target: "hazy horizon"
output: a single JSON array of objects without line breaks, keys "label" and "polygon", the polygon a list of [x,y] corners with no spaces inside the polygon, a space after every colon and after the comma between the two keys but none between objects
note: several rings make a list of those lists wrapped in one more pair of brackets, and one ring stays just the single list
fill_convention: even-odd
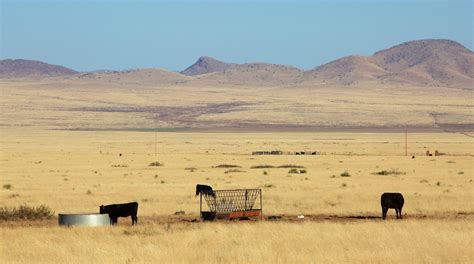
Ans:
[{"label": "hazy horizon", "polygon": [[352,54],[369,55],[375,52],[407,41],[423,39],[448,39],[456,41],[473,50],[472,3],[468,1],[385,1],[378,3],[367,1],[338,1],[334,2],[318,1],[279,1],[275,3],[268,1],[195,1],[187,0],[176,3],[167,1],[88,1],[84,2],[60,0],[54,1],[14,1],[9,0],[1,2],[1,58],[42,60],[49,63],[62,65],[79,71],[108,70],[119,70],[137,68],[162,68],[178,72],[192,64],[201,56],[210,56],[223,61],[236,63],[261,62],[290,65],[303,69],[310,69],[338,58]]}]

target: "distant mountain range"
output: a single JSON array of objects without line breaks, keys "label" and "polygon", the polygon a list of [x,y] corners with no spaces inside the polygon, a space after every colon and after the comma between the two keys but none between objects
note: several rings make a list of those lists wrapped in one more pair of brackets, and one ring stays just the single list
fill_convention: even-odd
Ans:
[{"label": "distant mountain range", "polygon": [[78,72],[76,71],[62,66],[49,64],[43,62],[30,60],[18,59],[13,60],[11,59],[7,59],[3,60],[0,60],[0,78],[11,78],[34,77],[47,77],[78,74]]},{"label": "distant mountain range", "polygon": [[187,83],[247,85],[313,85],[317,84],[338,85],[352,85],[372,83],[377,84],[404,84],[411,85],[474,88],[474,53],[455,41],[438,39],[428,39],[406,42],[377,52],[370,56],[362,56],[354,55],[341,58],[307,71],[290,66],[261,63],[253,63],[239,64],[223,62],[210,57],[201,57],[195,63],[179,73],[172,72],[160,69],[142,69],[122,71],[110,71],[82,73],[64,67],[36,61],[24,60],[0,60],[0,78],[23,78],[71,76],[81,79],[107,79],[108,81],[161,82],[168,84]]}]

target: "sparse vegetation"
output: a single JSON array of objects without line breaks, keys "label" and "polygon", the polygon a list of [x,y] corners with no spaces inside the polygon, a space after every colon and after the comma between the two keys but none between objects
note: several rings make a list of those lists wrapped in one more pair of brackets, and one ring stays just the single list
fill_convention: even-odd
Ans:
[{"label": "sparse vegetation", "polygon": [[351,177],[350,173],[347,171],[345,171],[341,173],[340,176],[343,177]]},{"label": "sparse vegetation", "polygon": [[12,189],[12,185],[10,184],[4,184],[3,187],[3,189],[7,189],[8,190]]},{"label": "sparse vegetation", "polygon": [[275,166],[271,165],[256,165],[249,167],[252,169],[260,169],[271,168],[275,168]]},{"label": "sparse vegetation", "polygon": [[459,175],[463,175],[465,173],[463,171],[459,171],[458,174]]},{"label": "sparse vegetation", "polygon": [[379,175],[383,176],[390,175],[405,175],[406,173],[397,169],[391,169],[389,170],[382,170],[377,172],[371,173],[374,175]]},{"label": "sparse vegetation", "polygon": [[263,175],[268,175],[268,172],[267,171],[263,171]]},{"label": "sparse vegetation", "polygon": [[242,170],[236,169],[229,169],[231,170],[227,170],[223,173],[227,174],[230,173],[240,173],[247,172]]},{"label": "sparse vegetation", "polygon": [[298,172],[299,171],[295,168],[293,168],[289,170],[288,173],[291,174],[297,174]]},{"label": "sparse vegetation", "polygon": [[111,167],[128,167],[128,165],[124,164],[115,164],[111,165]]},{"label": "sparse vegetation", "polygon": [[7,197],[11,198],[14,198],[19,197],[19,194],[15,193],[12,194]]},{"label": "sparse vegetation", "polygon": [[305,167],[300,165],[296,165],[287,164],[285,165],[281,165],[277,167],[279,168],[305,168]]},{"label": "sparse vegetation", "polygon": [[92,191],[91,190],[87,190],[86,194],[89,195],[93,194],[92,193]]},{"label": "sparse vegetation", "polygon": [[12,207],[10,208],[5,206],[0,209],[0,220],[36,220],[49,219],[54,215],[54,211],[46,205],[34,206],[22,205],[18,207]]},{"label": "sparse vegetation", "polygon": [[266,184],[262,187],[269,188],[271,188],[276,187],[272,184]]},{"label": "sparse vegetation", "polygon": [[153,162],[152,162],[148,165],[151,166],[157,167],[160,166],[164,166],[164,164],[157,161]]},{"label": "sparse vegetation", "polygon": [[186,167],[185,170],[192,172],[193,172],[198,169],[194,167]]},{"label": "sparse vegetation", "polygon": [[221,164],[214,167],[217,168],[240,168],[242,167],[238,165],[226,164]]}]

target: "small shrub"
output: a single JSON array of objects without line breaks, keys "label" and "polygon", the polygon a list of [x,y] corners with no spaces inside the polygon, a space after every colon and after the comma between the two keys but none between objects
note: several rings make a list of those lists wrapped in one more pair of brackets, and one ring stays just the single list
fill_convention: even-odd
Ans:
[{"label": "small shrub", "polygon": [[249,167],[252,169],[260,169],[271,168],[275,168],[275,166],[271,165],[257,165]]},{"label": "small shrub", "polygon": [[150,166],[154,166],[158,167],[159,166],[163,166],[164,164],[157,161],[153,162],[152,162],[148,165]]},{"label": "small shrub", "polygon": [[463,175],[465,173],[463,171],[459,171],[458,174],[459,175]]},{"label": "small shrub", "polygon": [[347,187],[347,184],[346,183],[342,183],[341,186],[342,187]]},{"label": "small shrub", "polygon": [[299,172],[300,174],[304,174],[308,172],[307,171],[306,169],[300,169]]},{"label": "small shrub", "polygon": [[341,173],[340,176],[343,177],[350,177],[351,176],[348,171],[345,171]]},{"label": "small shrub", "polygon": [[193,172],[198,169],[194,167],[188,167],[184,169],[191,172]]},{"label": "small shrub", "polygon": [[436,186],[441,186],[441,182],[437,181],[439,182],[436,182]]},{"label": "small shrub", "polygon": [[31,220],[36,220],[49,219],[54,216],[54,211],[45,205],[41,205],[36,207],[32,206],[22,205],[22,206],[10,208],[6,207],[0,208],[0,220],[16,220],[20,219]]},{"label": "small shrub", "polygon": [[19,197],[19,194],[15,193],[12,194],[7,197],[11,198],[14,198]]},{"label": "small shrub", "polygon": [[299,171],[295,168],[293,168],[289,170],[288,173],[291,174],[297,174],[298,172]]},{"label": "small shrub", "polygon": [[263,171],[263,175],[268,175],[268,172],[267,171]]},{"label": "small shrub", "polygon": [[307,177],[305,177],[305,180],[309,180],[309,178]]},{"label": "small shrub", "polygon": [[371,173],[374,175],[379,175],[383,176],[390,175],[405,175],[406,173],[402,171],[400,171],[397,169],[391,169],[389,170],[382,170],[377,172]]},{"label": "small shrub", "polygon": [[166,182],[163,180],[162,179],[160,183],[163,184]]},{"label": "small shrub", "polygon": [[219,165],[218,165],[214,168],[240,168],[242,167],[238,165],[226,164],[221,164]]},{"label": "small shrub", "polygon": [[262,187],[268,188],[272,188],[275,186],[272,184],[266,184]]},{"label": "small shrub", "polygon": [[111,165],[111,167],[128,167],[128,165],[124,164],[115,164]]},{"label": "small shrub", "polygon": [[453,164],[457,162],[453,161],[450,160],[450,161],[445,162],[448,163]]},{"label": "small shrub", "polygon": [[229,169],[231,170],[227,170],[223,173],[227,174],[230,173],[240,173],[245,172],[245,171],[237,169]]},{"label": "small shrub", "polygon": [[4,183],[3,188],[9,190],[12,188],[12,185],[10,184],[5,184]]},{"label": "small shrub", "polygon": [[87,190],[86,194],[89,195],[93,194],[92,193],[91,190]]},{"label": "small shrub", "polygon": [[300,165],[296,165],[287,164],[285,165],[281,165],[277,167],[279,168],[305,168],[305,167]]}]

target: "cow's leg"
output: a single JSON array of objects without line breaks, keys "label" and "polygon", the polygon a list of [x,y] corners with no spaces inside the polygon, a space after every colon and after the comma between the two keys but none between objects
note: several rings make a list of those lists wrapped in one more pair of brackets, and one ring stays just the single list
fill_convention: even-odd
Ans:
[{"label": "cow's leg", "polygon": [[132,217],[132,225],[136,225],[137,223],[137,216],[135,215],[130,216]]},{"label": "cow's leg", "polygon": [[395,208],[396,214],[396,219],[400,218],[399,217],[399,209],[397,208]]},{"label": "cow's leg", "polygon": [[382,207],[382,218],[385,219],[386,217],[386,216],[388,209],[387,207]]},{"label": "cow's leg", "polygon": [[399,208],[400,219],[402,219],[402,208]]}]

